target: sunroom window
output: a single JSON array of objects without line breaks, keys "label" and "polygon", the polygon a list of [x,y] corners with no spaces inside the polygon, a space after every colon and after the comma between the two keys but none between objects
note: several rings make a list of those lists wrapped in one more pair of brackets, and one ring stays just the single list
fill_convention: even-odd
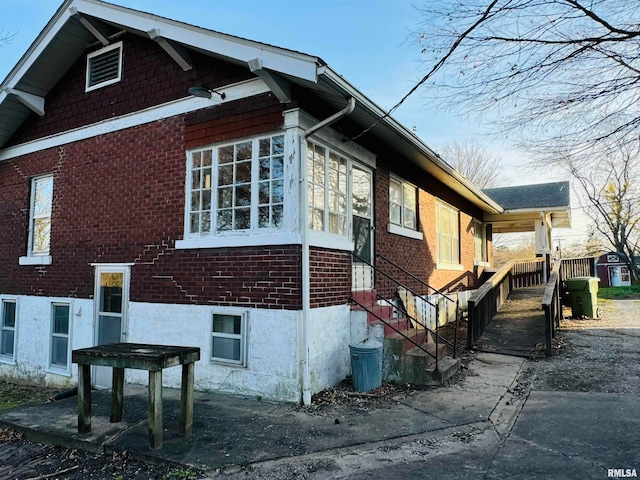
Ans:
[{"label": "sunroom window", "polygon": [[347,159],[323,146],[307,141],[308,210],[308,225],[310,229],[345,236],[347,235],[347,167],[348,163]]},{"label": "sunroom window", "polygon": [[252,231],[282,228],[284,219],[284,135],[275,135],[270,137],[260,138],[189,151],[187,219],[187,232],[189,236],[205,236],[233,232]]}]

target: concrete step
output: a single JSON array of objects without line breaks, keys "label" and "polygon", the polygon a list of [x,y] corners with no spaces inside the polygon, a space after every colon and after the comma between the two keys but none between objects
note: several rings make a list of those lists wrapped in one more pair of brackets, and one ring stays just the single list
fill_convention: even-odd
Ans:
[{"label": "concrete step", "polygon": [[373,305],[377,305],[377,293],[375,289],[371,290],[362,290],[352,291],[351,297],[358,303],[366,306]]},{"label": "concrete step", "polygon": [[385,339],[394,344],[393,350],[405,352],[413,348],[418,344],[421,345],[427,341],[427,331],[423,329],[408,328],[408,329],[402,331],[402,334],[394,331],[388,335],[385,335]]},{"label": "concrete step", "polygon": [[424,357],[424,360],[426,367],[431,367],[429,366],[435,365],[435,355],[440,360],[447,356],[447,344],[439,344],[436,355],[436,347],[435,343],[427,343],[421,347],[415,346],[405,352],[405,356],[406,355],[418,357]]},{"label": "concrete step", "polygon": [[367,319],[369,323],[379,322],[379,318],[386,320],[392,319],[393,313],[393,307],[390,305],[371,305],[373,306],[367,307],[368,313]]},{"label": "concrete step", "polygon": [[438,360],[438,367],[437,371],[434,364],[427,368],[427,373],[433,380],[435,384],[442,385],[447,380],[457,373],[460,369],[461,362],[460,358],[446,357]]},{"label": "concrete step", "polygon": [[409,322],[407,318],[387,318],[383,321],[378,319],[369,322],[370,325],[375,325],[379,324],[384,326],[384,336],[387,337],[396,333],[397,330],[404,332],[409,328]]},{"label": "concrete step", "polygon": [[435,368],[435,361],[425,353],[421,355],[414,355],[403,352],[398,355],[394,355],[388,350],[384,352],[383,361],[383,380],[399,384],[430,385],[442,384],[459,370],[460,366],[460,359],[446,356],[438,359],[438,369]]}]

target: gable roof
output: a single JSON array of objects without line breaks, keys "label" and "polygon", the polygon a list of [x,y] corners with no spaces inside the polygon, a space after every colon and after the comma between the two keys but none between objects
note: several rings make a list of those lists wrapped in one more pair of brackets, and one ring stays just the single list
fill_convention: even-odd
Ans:
[{"label": "gable roof", "polygon": [[194,26],[155,15],[95,0],[66,0],[0,86],[0,151],[32,111],[40,112],[46,109],[45,99],[48,93],[76,61],[85,54],[87,47],[98,42],[108,43],[108,38],[125,32],[152,39],[174,52],[179,63],[188,64],[188,52],[193,51],[229,62],[249,67],[250,63],[276,76],[276,83],[283,80],[311,90],[324,102],[337,110],[343,109],[350,99],[355,99],[355,108],[348,118],[364,129],[376,124],[367,134],[385,143],[425,171],[486,212],[498,213],[503,210],[500,206],[444,161],[414,134],[354,87],[318,57]]},{"label": "gable roof", "polygon": [[483,189],[483,192],[502,206],[505,210],[526,209],[535,209],[559,207],[570,207],[570,186],[568,181],[563,182],[559,182],[529,185],[504,187],[487,189]]},{"label": "gable roof", "polygon": [[540,219],[541,215],[549,217],[552,227],[571,228],[570,191],[570,185],[568,181],[550,183],[485,189],[482,191],[502,206],[505,211],[501,214],[485,214],[485,221],[492,224],[494,233],[506,233],[534,231],[534,222]]}]

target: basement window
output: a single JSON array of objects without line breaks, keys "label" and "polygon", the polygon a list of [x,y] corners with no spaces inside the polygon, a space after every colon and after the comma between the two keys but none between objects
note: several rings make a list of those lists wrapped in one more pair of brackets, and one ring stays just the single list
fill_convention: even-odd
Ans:
[{"label": "basement window", "polygon": [[211,356],[212,361],[233,364],[241,366],[245,366],[246,324],[246,314],[231,314],[213,313]]},{"label": "basement window", "polygon": [[122,67],[122,41],[91,53],[87,54],[86,87],[85,92],[87,92],[121,81]]}]

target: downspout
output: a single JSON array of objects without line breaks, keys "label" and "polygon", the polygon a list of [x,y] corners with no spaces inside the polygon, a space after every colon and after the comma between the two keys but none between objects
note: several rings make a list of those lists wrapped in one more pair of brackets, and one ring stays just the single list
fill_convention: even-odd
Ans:
[{"label": "downspout", "polygon": [[331,124],[352,113],[355,108],[355,99],[350,96],[347,106],[343,109],[311,127],[305,131],[304,135],[300,140],[299,150],[300,154],[300,169],[301,179],[300,184],[301,188],[300,192],[302,248],[302,316],[303,369],[302,376],[302,389],[303,405],[311,405],[309,334],[309,319],[311,310],[310,274],[310,247],[308,233],[308,209],[307,200],[308,182],[306,170],[306,139],[320,129]]}]

